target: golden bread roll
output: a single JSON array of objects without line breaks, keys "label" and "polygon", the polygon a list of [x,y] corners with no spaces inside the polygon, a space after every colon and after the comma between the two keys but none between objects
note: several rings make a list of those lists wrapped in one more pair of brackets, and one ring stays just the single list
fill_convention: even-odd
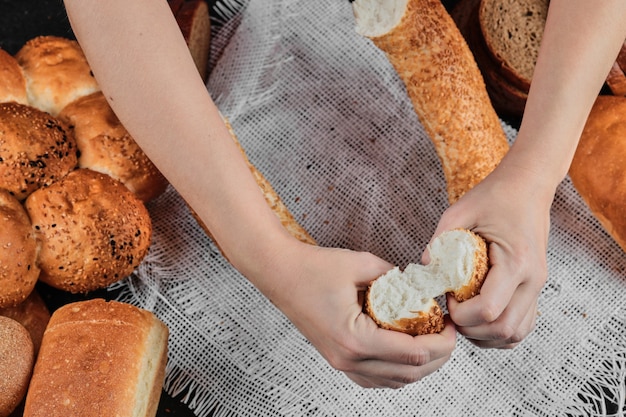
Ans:
[{"label": "golden bread roll", "polygon": [[624,138],[626,134],[626,97],[606,95],[598,97],[589,115],[584,128],[569,171],[569,175],[573,184],[594,215],[609,234],[619,245],[626,252],[626,216],[624,215],[626,207],[626,142]]},{"label": "golden bread roll", "polygon": [[26,88],[26,82],[22,70],[17,61],[11,54],[0,48],[0,102],[16,102],[22,104],[28,104],[28,98]]},{"label": "golden bread roll", "polygon": [[38,261],[41,269],[40,280],[53,287],[74,293],[83,293],[102,288],[129,276],[145,257],[151,244],[152,226],[149,214],[144,204],[120,182],[105,174],[87,169],[77,169],[50,186],[37,190],[28,197],[24,205],[31,219],[36,237],[42,243]]},{"label": "golden bread roll", "polygon": [[435,298],[446,293],[452,293],[457,301],[461,302],[469,299],[478,294],[488,271],[487,245],[481,237],[471,231],[463,229],[456,229],[443,233],[433,240],[428,248],[431,259],[429,265],[409,264],[402,272],[397,266],[372,282],[368,288],[366,295],[366,311],[380,327],[415,335],[441,332],[444,326],[443,314]]},{"label": "golden bread roll", "polygon": [[42,298],[35,288],[26,299],[18,305],[11,307],[0,308],[0,315],[15,320],[24,326],[29,332],[34,348],[35,356],[38,352],[40,347],[43,334],[50,318],[50,311]]},{"label": "golden bread roll", "polygon": [[57,117],[72,128],[79,152],[78,166],[107,174],[123,183],[144,202],[150,201],[163,193],[169,184],[165,178],[141,149],[121,123],[106,100],[102,92],[99,91],[73,101],[64,108]]},{"label": "golden bread roll", "polygon": [[77,147],[73,136],[68,127],[58,119],[35,108],[13,102],[8,103],[0,103],[0,187],[9,191],[21,200],[40,187],[47,186],[61,178],[77,166]]},{"label": "golden bread roll", "polygon": [[21,402],[26,394],[33,368],[34,362],[34,356],[33,345],[28,332],[21,324],[11,318],[0,316],[0,417],[8,417],[16,408]]},{"label": "golden bread roll", "polygon": [[82,96],[90,94],[100,89],[80,46],[76,41],[62,37],[52,36],[40,36],[30,40],[19,50],[15,56],[25,75],[27,86],[28,100],[30,105],[56,116],[66,105]]},{"label": "golden bread roll", "polygon": [[499,163],[509,148],[506,136],[488,95],[482,75],[466,42],[440,0],[356,0],[352,3],[358,33],[368,38],[385,54],[403,82],[416,113],[433,143],[441,162],[447,185],[448,199],[451,204],[487,176]]},{"label": "golden bread roll", "polygon": [[39,246],[32,229],[30,220],[27,213],[19,201],[7,191],[0,188],[0,308],[16,306],[24,301],[33,290],[37,282],[40,272],[37,262]]},{"label": "golden bread roll", "polygon": [[107,302],[100,299],[65,304],[54,312],[45,332],[26,398],[24,417],[100,417],[105,416],[128,417],[155,417],[164,380],[167,355],[168,329],[152,312],[127,304],[113,301]]},{"label": "golden bread roll", "polygon": [[175,5],[174,2],[169,2],[170,6],[175,15],[176,20],[190,51],[195,64],[203,80],[207,80],[207,70],[210,47],[211,24],[210,23],[209,9],[206,0],[188,0]]}]

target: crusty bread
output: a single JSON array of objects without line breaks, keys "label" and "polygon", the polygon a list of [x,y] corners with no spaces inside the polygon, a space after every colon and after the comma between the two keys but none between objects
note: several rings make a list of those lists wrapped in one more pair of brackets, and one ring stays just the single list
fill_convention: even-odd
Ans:
[{"label": "crusty bread", "polygon": [[613,63],[606,80],[606,84],[614,95],[619,96],[626,96],[626,75],[621,67],[617,61]]},{"label": "crusty bread", "polygon": [[447,185],[448,199],[451,204],[487,176],[499,163],[510,147],[497,115],[491,103],[480,71],[468,46],[451,17],[439,0],[356,0],[352,3],[356,22],[356,32],[371,39],[376,46],[383,51],[404,83],[416,113],[433,143],[441,162]]},{"label": "crusty bread", "polygon": [[76,41],[66,38],[54,36],[40,36],[29,40],[19,51],[15,56],[24,73],[27,84],[28,99],[30,105],[53,115],[57,115],[63,107],[78,98],[91,93],[100,89],[80,46]]},{"label": "crusty bread", "polygon": [[626,206],[626,143],[624,139],[626,135],[626,97],[602,95],[597,98],[589,115],[581,136],[576,152],[569,170],[569,174],[573,184],[592,212],[612,238],[626,251],[626,216],[624,215]]},{"label": "crusty bread", "polygon": [[75,140],[68,127],[58,119],[44,112],[32,107],[12,102],[0,104],[0,187],[10,191],[21,201],[38,188],[49,185],[53,182],[61,178],[77,166],[77,149]]},{"label": "crusty bread", "polygon": [[28,332],[20,323],[8,317],[0,316],[0,417],[6,417],[10,415],[21,402],[26,394],[32,371],[34,362],[34,356],[33,345]]},{"label": "crusty bread", "polygon": [[105,287],[130,275],[141,262],[147,253],[151,243],[152,225],[149,214],[144,204],[120,182],[105,174],[87,169],[77,169],[50,186],[37,190],[26,199],[24,205],[31,219],[36,237],[42,243],[38,261],[41,269],[40,280],[56,288],[74,293],[83,293]]},{"label": "crusty bread", "polygon": [[452,293],[457,301],[465,301],[478,294],[488,270],[487,246],[482,238],[469,230],[457,229],[441,233],[429,246],[430,261],[429,265],[409,264],[402,272],[397,266],[372,282],[367,290],[366,299],[366,311],[380,327],[415,335],[440,332],[444,326],[442,311],[435,298],[446,293]]},{"label": "crusty bread", "polygon": [[58,118],[66,123],[71,129],[75,138],[80,155],[78,161],[78,166],[107,174],[123,183],[144,202],[148,202],[162,194],[165,190],[168,184],[165,178],[141,149],[121,123],[115,114],[100,90],[89,95],[81,97],[64,107]]},{"label": "crusty bread", "polygon": [[183,2],[170,1],[170,6],[175,13],[175,17],[187,44],[193,58],[195,64],[203,80],[207,79],[207,69],[210,46],[211,33],[211,26],[208,5],[206,0],[187,0]]},{"label": "crusty bread", "polygon": [[15,320],[24,326],[28,331],[32,340],[35,354],[37,354],[41,345],[43,334],[50,318],[50,312],[45,302],[35,288],[26,299],[18,305],[11,307],[0,308],[0,315]]},{"label": "crusty bread", "polygon": [[499,65],[500,72],[510,83],[524,92],[528,92],[532,78],[547,17],[549,0],[481,0],[478,15],[480,28],[489,52],[493,58]]},{"label": "crusty bread", "polygon": [[27,394],[24,413],[24,417],[100,417],[105,416],[128,417],[155,417],[164,379],[167,354],[168,329],[153,313],[124,303],[95,299],[64,305],[54,312],[45,333]]},{"label": "crusty bread", "polygon": [[40,272],[37,262],[39,246],[31,227],[30,219],[20,202],[7,191],[0,188],[0,308],[15,306],[23,302],[33,290],[38,279]]},{"label": "crusty bread", "polygon": [[26,88],[26,82],[22,70],[17,61],[11,54],[0,48],[0,102],[11,102],[13,101],[22,104],[28,104],[28,98]]},{"label": "crusty bread", "polygon": [[616,61],[622,70],[626,73],[626,40],[622,45],[622,46],[618,54]]}]

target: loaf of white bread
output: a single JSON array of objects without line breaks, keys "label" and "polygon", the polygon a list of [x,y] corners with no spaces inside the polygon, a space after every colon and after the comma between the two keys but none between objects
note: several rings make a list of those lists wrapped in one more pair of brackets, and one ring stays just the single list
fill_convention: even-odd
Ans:
[{"label": "loaf of white bread", "polygon": [[480,71],[466,42],[440,0],[355,0],[352,4],[355,16],[357,32],[368,38],[385,54],[403,82],[416,113],[426,132],[432,141],[441,162],[446,181],[449,203],[455,202],[466,192],[487,176],[499,163],[510,147],[497,115],[491,103]]},{"label": "loaf of white bread", "polygon": [[124,303],[94,299],[64,305],[53,313],[45,332],[26,397],[24,412],[24,417],[100,417],[105,416],[128,417],[155,417],[164,380],[167,355],[168,329],[152,312]]},{"label": "loaf of white bread", "polygon": [[626,251],[626,170],[626,106],[626,97],[607,95],[600,95],[596,100],[587,120],[571,165],[568,173],[574,186],[597,219],[612,238]]},{"label": "loaf of white bread", "polygon": [[428,248],[430,261],[427,265],[415,264],[408,264],[402,272],[397,266],[372,282],[366,292],[366,311],[380,327],[413,335],[420,335],[440,332],[444,327],[443,311],[435,298],[447,293],[452,293],[457,301],[461,302],[471,298],[479,293],[489,267],[486,242],[478,235],[466,229],[456,229],[443,233],[434,239]]}]

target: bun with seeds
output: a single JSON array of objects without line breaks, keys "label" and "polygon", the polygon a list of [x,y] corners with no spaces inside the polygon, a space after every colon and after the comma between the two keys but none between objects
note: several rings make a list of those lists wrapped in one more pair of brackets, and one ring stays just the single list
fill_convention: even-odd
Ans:
[{"label": "bun with seeds", "polygon": [[463,229],[455,229],[441,234],[429,245],[430,263],[426,265],[410,264],[401,272],[397,266],[372,282],[367,289],[365,307],[367,312],[380,327],[414,335],[418,335],[441,332],[444,326],[443,313],[435,298],[447,293],[452,293],[457,301],[461,302],[469,299],[478,294],[488,271],[487,245],[481,237],[471,231]]}]

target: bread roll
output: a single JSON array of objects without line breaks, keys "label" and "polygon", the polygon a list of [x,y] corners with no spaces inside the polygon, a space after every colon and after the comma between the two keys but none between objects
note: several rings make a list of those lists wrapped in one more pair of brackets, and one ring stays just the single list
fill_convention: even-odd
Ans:
[{"label": "bread roll", "polygon": [[617,61],[613,63],[606,80],[606,84],[614,95],[619,96],[626,96],[626,75],[621,67]]},{"label": "bread roll", "polygon": [[21,200],[40,187],[47,186],[61,178],[77,166],[77,149],[75,140],[68,127],[56,118],[35,108],[13,102],[8,103],[0,103],[0,187],[9,191]]},{"label": "bread roll", "polygon": [[73,101],[62,110],[58,117],[72,129],[80,154],[78,161],[78,166],[107,174],[123,183],[144,202],[148,202],[162,194],[167,187],[168,183],[165,178],[141,149],[121,123],[109,105],[102,92],[99,91]]},{"label": "bread roll", "polygon": [[176,2],[170,2],[170,6],[175,13],[175,17],[190,51],[195,64],[203,80],[207,80],[207,70],[210,46],[211,32],[211,26],[208,5],[206,0],[187,0],[177,5]]},{"label": "bread roll", "polygon": [[458,229],[439,234],[428,248],[431,260],[428,265],[410,264],[401,272],[397,266],[372,282],[367,290],[366,299],[366,311],[380,327],[415,335],[441,332],[444,326],[442,311],[435,298],[446,293],[452,293],[457,301],[465,301],[478,294],[489,268],[486,243],[480,236],[468,230]]},{"label": "bread roll", "polygon": [[404,83],[416,113],[433,143],[441,162],[447,185],[448,199],[451,204],[487,176],[498,164],[509,149],[507,139],[487,93],[483,78],[470,50],[454,22],[439,0],[356,0],[352,3],[356,22],[356,32],[370,39],[387,57]]},{"label": "bread roll", "polygon": [[20,403],[26,394],[32,371],[34,362],[34,358],[33,345],[28,332],[21,324],[14,320],[7,317],[0,316],[0,417],[6,417],[10,415]]},{"label": "bread roll", "polygon": [[57,115],[63,107],[78,98],[96,91],[100,89],[80,46],[76,41],[62,37],[52,36],[39,36],[28,41],[17,53],[15,57],[22,68],[27,82],[28,101],[30,105],[53,115]]},{"label": "bread roll", "polygon": [[18,200],[7,191],[0,188],[0,308],[11,307],[19,304],[25,300],[33,290],[40,274],[40,270],[37,264],[37,259],[39,251],[39,246],[31,227],[31,222],[25,210]]},{"label": "bread roll", "polygon": [[0,102],[16,102],[22,104],[28,104],[28,100],[26,88],[26,82],[21,68],[14,57],[4,50],[0,48]]},{"label": "bread roll", "polygon": [[626,251],[626,218],[625,214],[626,201],[626,143],[624,139],[626,134],[626,97],[610,96],[598,96],[589,115],[572,162],[569,172],[572,183],[597,219],[612,238]]},{"label": "bread roll", "polygon": [[25,300],[16,306],[10,307],[0,308],[0,316],[8,317],[20,323],[26,328],[30,335],[33,344],[35,355],[37,354],[41,345],[43,334],[50,318],[50,312],[44,301],[35,288]]},{"label": "bread roll", "polygon": [[26,399],[24,417],[93,417],[112,416],[121,417],[155,417],[164,379],[167,354],[168,329],[155,315],[148,311],[124,303],[95,299],[64,305],[54,312],[45,332]]},{"label": "bread roll", "polygon": [[24,204],[32,222],[36,237],[41,243],[41,251],[38,259],[41,270],[40,280],[53,287],[74,293],[83,293],[105,287],[130,275],[141,262],[147,253],[151,242],[152,226],[148,211],[142,202],[120,182],[107,175],[87,169],[77,169],[56,183],[36,191],[28,197]]}]

